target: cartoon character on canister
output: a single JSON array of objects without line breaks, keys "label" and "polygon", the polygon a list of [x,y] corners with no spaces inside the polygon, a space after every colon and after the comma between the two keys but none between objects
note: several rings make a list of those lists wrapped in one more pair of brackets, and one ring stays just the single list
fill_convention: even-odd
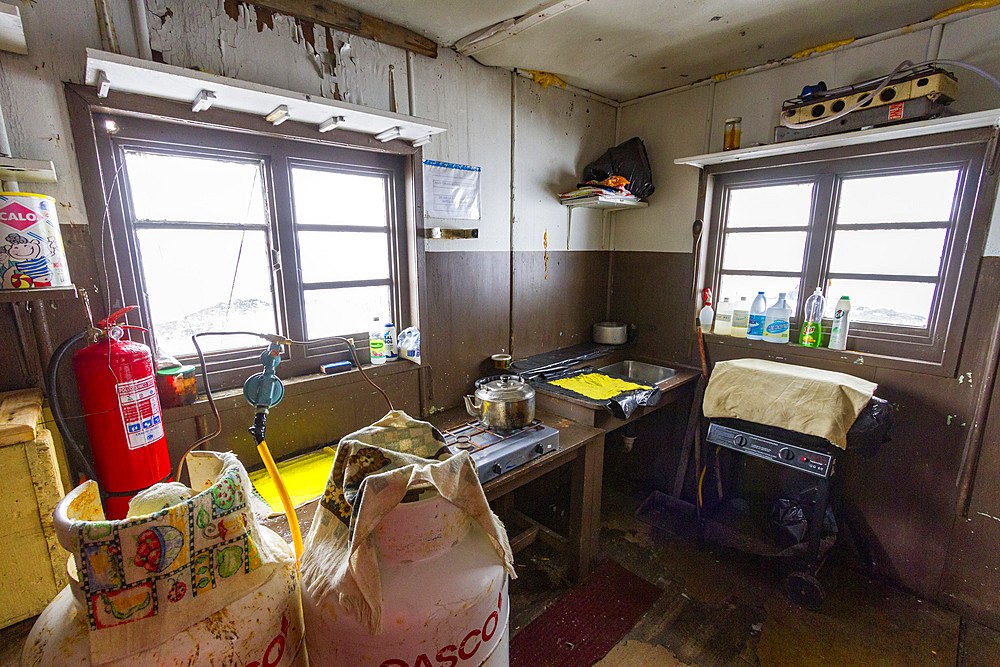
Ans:
[{"label": "cartoon character on canister", "polygon": [[54,248],[46,247],[37,239],[30,239],[17,233],[10,233],[5,238],[7,245],[0,246],[0,261],[9,264],[3,273],[2,284],[4,288],[47,287],[51,285],[51,273],[48,258],[55,255]]}]

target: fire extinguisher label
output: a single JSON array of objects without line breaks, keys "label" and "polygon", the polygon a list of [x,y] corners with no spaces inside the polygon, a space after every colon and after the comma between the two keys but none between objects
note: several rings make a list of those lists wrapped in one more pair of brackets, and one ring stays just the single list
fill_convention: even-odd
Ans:
[{"label": "fire extinguisher label", "polygon": [[138,449],[158,440],[164,436],[159,403],[153,375],[142,379],[116,384],[120,409],[127,433],[129,449]]}]

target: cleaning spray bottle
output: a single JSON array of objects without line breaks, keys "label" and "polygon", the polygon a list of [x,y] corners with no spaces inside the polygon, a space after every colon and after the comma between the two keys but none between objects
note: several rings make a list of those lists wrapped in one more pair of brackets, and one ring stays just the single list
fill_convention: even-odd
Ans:
[{"label": "cleaning spray bottle", "polygon": [[710,333],[714,317],[714,311],[712,307],[712,297],[711,290],[707,288],[704,291],[704,305],[699,314],[699,318],[701,330],[704,333]]}]

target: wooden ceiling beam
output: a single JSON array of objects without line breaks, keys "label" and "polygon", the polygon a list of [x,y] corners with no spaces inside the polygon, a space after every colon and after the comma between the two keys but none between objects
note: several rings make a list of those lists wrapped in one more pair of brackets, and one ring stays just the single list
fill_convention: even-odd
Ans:
[{"label": "wooden ceiling beam", "polygon": [[437,58],[437,44],[432,40],[411,30],[330,0],[249,0],[251,4],[330,28],[401,48],[415,53],[433,58]]}]

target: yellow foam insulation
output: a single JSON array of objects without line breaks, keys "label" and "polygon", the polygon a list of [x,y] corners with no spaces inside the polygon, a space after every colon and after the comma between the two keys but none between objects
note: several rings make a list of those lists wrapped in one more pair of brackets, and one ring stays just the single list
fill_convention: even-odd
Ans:
[{"label": "yellow foam insulation", "polygon": [[573,392],[594,400],[608,400],[627,391],[638,389],[649,389],[649,386],[638,384],[617,378],[610,377],[599,373],[589,373],[551,381],[548,383]]},{"label": "yellow foam insulation", "polygon": [[[326,486],[336,452],[328,446],[321,450],[309,453],[277,464],[278,470],[290,496],[293,506],[297,507],[322,495]],[[248,473],[254,487],[276,514],[284,511],[277,490],[265,469]]]},{"label": "yellow foam insulation", "polygon": [[543,87],[543,89],[548,87],[551,85],[555,85],[565,89],[568,84],[556,75],[551,73],[533,70],[523,70],[532,75],[533,81]]},{"label": "yellow foam insulation", "polygon": [[849,44],[855,41],[855,38],[851,38],[842,40],[829,42],[818,46],[808,48],[795,53],[788,57],[788,59],[797,59],[806,57],[813,54],[826,52]]},{"label": "yellow foam insulation", "polygon": [[1000,5],[1000,0],[974,0],[943,11],[933,16],[931,20],[937,20],[955,14],[976,9],[985,9]]},{"label": "yellow foam insulation", "polygon": [[714,81],[719,82],[746,71],[747,68],[741,68],[733,70],[716,74],[711,77]]}]

